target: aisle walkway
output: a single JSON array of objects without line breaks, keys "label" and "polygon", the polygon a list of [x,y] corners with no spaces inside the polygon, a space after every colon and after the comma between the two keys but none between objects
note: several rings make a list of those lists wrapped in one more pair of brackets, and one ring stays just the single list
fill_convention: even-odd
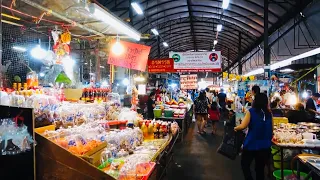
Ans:
[{"label": "aisle walkway", "polygon": [[[175,148],[174,162],[172,163],[167,175],[164,179],[167,180],[176,180],[180,179],[191,180],[243,180],[243,177],[240,164],[240,156],[234,161],[230,160],[219,154],[216,151],[222,140],[223,134],[223,127],[221,123],[218,130],[217,135],[213,135],[209,133],[205,136],[201,136],[197,134],[197,130],[194,125],[189,129],[189,132],[185,139],[183,143],[178,143]],[[211,126],[206,131],[211,133]]]}]

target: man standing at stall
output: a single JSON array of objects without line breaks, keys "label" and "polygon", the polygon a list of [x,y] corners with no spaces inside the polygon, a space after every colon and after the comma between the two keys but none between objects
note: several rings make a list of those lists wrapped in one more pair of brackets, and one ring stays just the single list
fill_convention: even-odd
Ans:
[{"label": "man standing at stall", "polygon": [[308,121],[314,122],[313,121],[315,120],[316,116],[316,115],[320,115],[320,112],[317,111],[317,101],[320,97],[320,94],[319,93],[315,93],[307,100],[306,105],[306,109],[309,113]]},{"label": "man standing at stall", "polygon": [[148,119],[154,119],[154,115],[153,110],[155,107],[155,92],[151,92],[148,99],[147,104],[147,115]]}]

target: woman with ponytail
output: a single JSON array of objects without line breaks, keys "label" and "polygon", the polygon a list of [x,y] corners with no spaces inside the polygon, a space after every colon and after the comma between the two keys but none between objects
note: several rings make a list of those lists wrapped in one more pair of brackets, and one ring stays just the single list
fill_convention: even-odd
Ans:
[{"label": "woman with ponytail", "polygon": [[264,168],[270,157],[270,152],[272,136],[272,115],[270,109],[267,95],[262,93],[257,93],[255,97],[252,108],[247,111],[245,116],[241,124],[233,129],[236,131],[245,130],[248,126],[248,133],[244,141],[241,162],[242,169],[244,174],[245,180],[253,180],[250,169],[250,166],[253,160],[255,160],[256,180],[264,180]]}]

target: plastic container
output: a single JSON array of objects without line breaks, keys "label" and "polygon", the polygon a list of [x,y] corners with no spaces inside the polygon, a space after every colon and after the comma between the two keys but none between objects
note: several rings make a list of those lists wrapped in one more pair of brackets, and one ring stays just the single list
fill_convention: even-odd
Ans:
[{"label": "plastic container", "polygon": [[[275,180],[281,180],[281,170],[277,170],[273,172],[273,176],[277,179]],[[285,177],[291,175],[292,175],[292,170],[283,169],[285,170],[283,170],[284,176]],[[300,179],[303,178],[307,177],[308,174],[304,173],[305,172],[300,172]],[[309,178],[309,180],[312,180],[312,178]],[[297,173],[296,171],[293,172]]]},{"label": "plastic container", "polygon": [[28,87],[38,87],[38,76],[36,72],[34,71],[32,71],[28,73],[27,74],[26,78]]},{"label": "plastic container", "polygon": [[154,111],[154,117],[156,118],[160,118],[162,115],[162,110],[160,109],[156,109],[152,110]]},{"label": "plastic container", "polygon": [[[272,146],[271,148],[271,152],[273,156],[274,167],[278,169],[281,168],[281,158],[279,148],[275,146]],[[284,168],[288,168],[289,167],[289,163],[288,162],[284,162]]]},{"label": "plastic container", "polygon": [[288,123],[288,118],[284,117],[273,117],[273,124],[276,125],[283,123]]},{"label": "plastic container", "polygon": [[164,117],[173,117],[173,110],[164,110]]},{"label": "plastic container", "polygon": [[148,180],[148,179],[152,172],[155,167],[156,163],[154,162],[147,162],[145,163],[141,163],[137,164],[135,169],[136,173],[134,174],[128,173],[124,173],[120,174],[119,179],[122,180]]}]

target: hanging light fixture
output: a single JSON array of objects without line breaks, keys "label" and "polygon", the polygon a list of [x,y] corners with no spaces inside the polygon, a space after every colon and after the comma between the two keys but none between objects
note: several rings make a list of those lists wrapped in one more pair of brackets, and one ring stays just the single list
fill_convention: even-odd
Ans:
[{"label": "hanging light fixture", "polygon": [[112,52],[116,55],[120,55],[124,52],[124,48],[120,42],[120,39],[118,35],[117,34],[116,41],[113,45],[112,48]]},{"label": "hanging light fixture", "polygon": [[136,2],[132,2],[131,5],[137,14],[142,15],[143,13],[143,11],[139,4]]},{"label": "hanging light fixture", "polygon": [[222,4],[222,8],[225,9],[227,9],[229,5],[230,1],[231,0],[223,0]]},{"label": "hanging light fixture", "polygon": [[151,28],[152,33],[156,36],[160,35],[159,34],[159,33],[154,27],[152,30]]},{"label": "hanging light fixture", "polygon": [[98,19],[114,28],[120,32],[127,35],[132,38],[138,41],[140,40],[141,34],[137,31],[125,23],[110,12],[102,8],[98,5],[94,3],[90,3],[89,7],[88,8],[91,14],[95,16]]},{"label": "hanging light fixture", "polygon": [[218,32],[222,31],[222,24],[218,24],[217,26],[217,30]]}]

